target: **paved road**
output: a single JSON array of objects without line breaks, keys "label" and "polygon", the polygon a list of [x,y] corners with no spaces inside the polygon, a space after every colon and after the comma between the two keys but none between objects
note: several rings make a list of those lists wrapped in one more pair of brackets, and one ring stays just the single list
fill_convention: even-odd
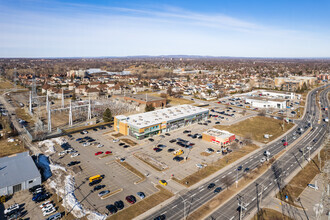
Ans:
[{"label": "paved road", "polygon": [[[243,172],[236,173],[236,166],[220,174],[216,177],[197,188],[191,190],[181,196],[178,194],[176,199],[165,207],[162,208],[148,217],[148,219],[152,219],[161,214],[165,214],[167,219],[181,219],[190,214],[197,209],[203,204],[213,198],[217,194],[214,194],[213,190],[207,190],[207,186],[211,183],[215,183],[218,186],[225,187],[221,180],[229,174],[234,181],[237,175],[239,179],[243,176]],[[316,90],[312,90],[314,91],[309,93],[307,107],[307,113],[303,119],[295,121],[298,125],[298,127],[305,127],[310,122],[314,127],[314,131],[308,134],[293,148],[287,152],[284,162],[286,162],[284,167],[288,167],[288,170],[281,170],[282,166],[279,162],[275,163],[278,168],[276,168],[276,173],[280,173],[277,175],[287,175],[284,173],[289,173],[293,171],[295,167],[299,166],[296,158],[300,157],[297,152],[297,148],[301,148],[307,145],[314,139],[318,139],[311,151],[312,152],[319,146],[322,138],[326,132],[326,130],[323,124],[317,125],[319,116],[319,112],[315,104]],[[213,216],[220,219],[225,219],[238,218],[236,209],[238,208],[236,196],[215,212]],[[247,158],[241,162],[243,169],[247,167],[251,170],[255,168],[260,164],[260,160],[263,156],[263,152],[260,151],[255,154]],[[268,150],[273,156],[283,149],[283,144],[280,140],[264,146],[264,150]],[[296,134],[296,130],[293,130],[286,135],[287,143],[292,144],[300,136]],[[272,175],[274,176],[274,171],[270,170],[261,177],[256,180],[262,182]],[[270,191],[271,187],[276,187],[272,180],[272,185],[269,185],[266,189],[266,184],[264,193],[265,197]],[[256,187],[252,184],[252,189],[248,187],[244,191],[248,194],[251,192],[255,192]],[[255,206],[256,199],[249,201],[249,206],[247,206],[248,210]],[[325,92],[323,94],[321,102],[326,103],[324,98]],[[254,197],[252,193],[252,200]],[[302,132],[306,132],[306,129]]]},{"label": "paved road", "polygon": [[[15,108],[11,104],[7,102],[6,98],[4,96],[6,95],[1,95],[0,98],[0,103],[3,103],[8,112],[8,114],[11,118],[11,121],[18,132],[19,137],[22,139],[22,140],[28,147],[32,153],[33,154],[37,154],[41,153],[40,149],[30,142],[28,137],[27,136],[25,131],[22,127],[18,122],[18,119],[15,113],[16,113]],[[13,114],[15,115],[12,115]]]},{"label": "paved road", "polygon": [[[307,113],[305,117],[298,123],[302,124],[306,124],[307,120],[311,120],[314,126],[314,130],[310,131],[299,143],[286,152],[280,160],[275,162],[269,170],[240,193],[244,206],[246,210],[242,212],[242,216],[247,214],[256,207],[258,207],[262,200],[261,196],[264,198],[275,190],[279,190],[284,186],[283,181],[285,177],[289,175],[302,165],[300,164],[309,157],[309,153],[311,154],[321,146],[323,138],[324,138],[328,131],[327,123],[323,122],[317,124],[319,117],[319,111],[315,103],[316,91],[310,93],[308,100]],[[239,212],[237,211],[238,203],[237,197],[234,197],[214,212],[212,214],[208,219],[239,219]],[[321,103],[326,106],[328,105],[327,94],[330,89],[328,89],[320,93],[321,99]],[[306,149],[302,152],[298,149],[302,149]],[[305,148],[310,148],[310,152]]]}]

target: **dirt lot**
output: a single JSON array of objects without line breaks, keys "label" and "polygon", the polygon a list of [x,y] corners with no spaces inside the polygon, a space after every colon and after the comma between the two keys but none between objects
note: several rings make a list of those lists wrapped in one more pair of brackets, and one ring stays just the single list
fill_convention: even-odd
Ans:
[{"label": "dirt lot", "polygon": [[[221,130],[226,130],[237,135],[242,137],[251,136],[253,140],[264,143],[267,143],[275,139],[281,135],[286,132],[295,125],[291,123],[284,123],[284,129],[282,129],[283,122],[279,120],[267,117],[261,116],[255,116],[257,117],[250,118],[235,124],[229,126],[217,125],[214,127]],[[264,138],[264,134],[272,135],[268,139]]]},{"label": "dirt lot", "polygon": [[[330,153],[330,142],[325,148],[321,150],[321,161],[323,161],[322,165],[318,159],[318,156],[315,156],[311,161],[311,162],[306,165],[290,182],[278,193],[276,197],[290,204],[295,205],[294,201],[296,201],[296,200],[307,186],[314,178],[316,175],[320,173],[320,172],[319,168],[324,166],[324,161],[326,161],[327,157]],[[285,200],[285,195],[288,195],[288,201]]]},{"label": "dirt lot", "polygon": [[251,220],[271,220],[276,219],[289,220],[293,220],[293,219],[275,210],[266,208],[264,208],[260,210]]},{"label": "dirt lot", "polygon": [[188,186],[194,185],[196,183],[210,175],[223,168],[234,162],[242,157],[259,148],[258,146],[254,145],[249,145],[251,146],[246,146],[236,151],[229,154],[209,165],[186,177],[186,178],[179,180],[175,178],[173,179],[180,183],[186,185],[186,182],[188,182]]},{"label": "dirt lot", "polygon": [[2,157],[14,154],[23,152],[27,150],[20,141],[10,142],[9,142],[6,140],[1,140],[0,143],[0,157]]}]

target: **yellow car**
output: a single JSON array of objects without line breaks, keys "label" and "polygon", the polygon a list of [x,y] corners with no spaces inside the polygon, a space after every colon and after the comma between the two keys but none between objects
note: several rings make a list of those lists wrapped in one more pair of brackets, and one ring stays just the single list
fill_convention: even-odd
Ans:
[{"label": "yellow car", "polygon": [[167,184],[168,183],[164,180],[159,180],[159,183],[162,185],[166,186]]}]

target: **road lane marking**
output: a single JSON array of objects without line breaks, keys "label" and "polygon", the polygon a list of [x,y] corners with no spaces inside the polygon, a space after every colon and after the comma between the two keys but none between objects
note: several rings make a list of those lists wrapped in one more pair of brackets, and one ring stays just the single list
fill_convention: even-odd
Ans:
[{"label": "road lane marking", "polygon": [[171,208],[173,209],[177,207],[177,205],[175,205]]},{"label": "road lane marking", "polygon": [[221,178],[225,178],[225,176],[224,176]]},{"label": "road lane marking", "polygon": [[253,201],[257,198],[255,197],[251,200]]},{"label": "road lane marking", "polygon": [[206,189],[204,188],[199,191],[200,192]]},{"label": "road lane marking", "polygon": [[193,197],[197,194],[196,193],[192,195],[190,196]]},{"label": "road lane marking", "polygon": [[214,181],[217,182],[220,180],[218,179],[216,180]]},{"label": "road lane marking", "polygon": [[229,175],[233,172],[232,171],[227,174]]}]

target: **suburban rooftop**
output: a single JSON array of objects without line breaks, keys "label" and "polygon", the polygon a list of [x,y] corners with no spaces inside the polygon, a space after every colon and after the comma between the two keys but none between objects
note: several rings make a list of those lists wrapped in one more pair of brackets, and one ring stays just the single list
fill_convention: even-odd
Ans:
[{"label": "suburban rooftop", "polygon": [[122,115],[116,116],[117,119],[122,120],[126,120],[128,124],[134,127],[141,128],[150,126],[162,123],[162,122],[175,120],[196,114],[207,113],[209,110],[205,108],[202,108],[190,105],[178,105],[180,106],[176,106],[168,108],[161,109],[149,112],[132,115],[128,117]]}]

